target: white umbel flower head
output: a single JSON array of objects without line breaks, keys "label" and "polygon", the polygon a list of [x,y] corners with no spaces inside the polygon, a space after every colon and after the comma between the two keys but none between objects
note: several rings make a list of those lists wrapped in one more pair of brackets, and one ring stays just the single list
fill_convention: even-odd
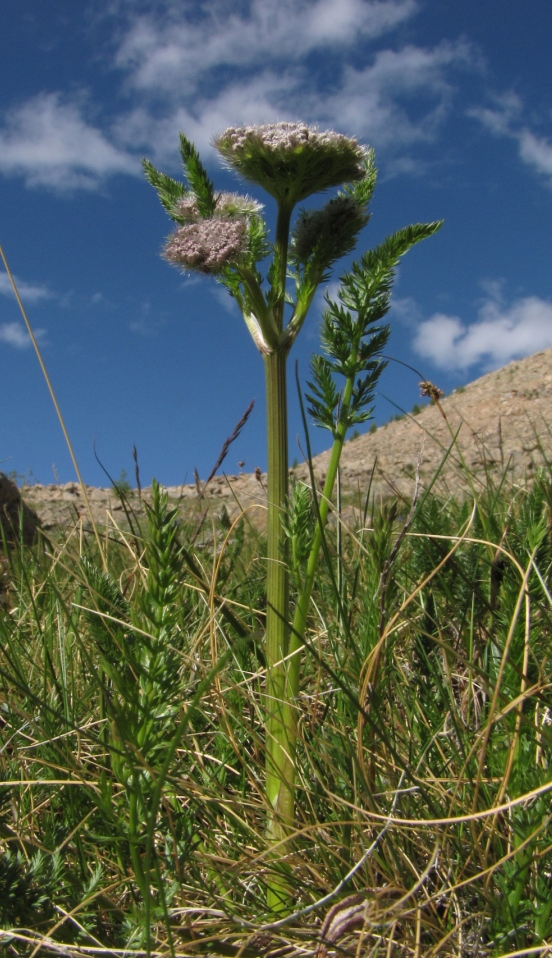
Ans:
[{"label": "white umbel flower head", "polygon": [[215,145],[227,164],[249,180],[261,186],[279,201],[291,206],[312,194],[339,185],[361,179],[365,176],[365,161],[368,151],[355,140],[330,130],[319,132],[317,128],[298,123],[280,123],[226,129],[215,141]]}]

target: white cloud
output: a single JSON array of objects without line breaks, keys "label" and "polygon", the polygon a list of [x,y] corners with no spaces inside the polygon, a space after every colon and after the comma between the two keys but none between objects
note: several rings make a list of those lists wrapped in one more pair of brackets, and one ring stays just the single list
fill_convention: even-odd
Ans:
[{"label": "white cloud", "polygon": [[520,132],[518,139],[520,156],[525,163],[534,167],[538,173],[548,176],[550,179],[550,184],[552,187],[552,142],[540,137],[536,136],[528,130],[524,130]]},{"label": "white cloud", "polygon": [[156,336],[165,324],[165,319],[157,313],[153,314],[151,302],[144,302],[135,318],[129,322],[129,328],[132,333],[142,337],[152,337]]},{"label": "white cloud", "polygon": [[226,0],[208,0],[208,2],[169,5],[164,18],[156,8],[155,15],[141,15],[130,21],[129,28],[117,51],[116,64],[128,73],[128,82],[137,89],[157,93],[161,91],[174,96],[200,88],[207,73],[214,68],[227,67],[245,68],[264,64],[266,60],[302,63],[309,53],[320,48],[338,49],[378,37],[413,15],[417,8],[417,0],[279,0],[249,0],[238,10]]},{"label": "white cloud", "polygon": [[523,103],[517,94],[509,93],[504,95],[495,97],[495,107],[470,110],[470,115],[479,120],[486,129],[496,136],[505,136],[517,142],[520,159],[527,165],[532,167],[536,172],[548,178],[552,188],[552,142],[544,137],[536,134],[520,122],[524,109]]},{"label": "white cloud", "polygon": [[[24,349],[31,346],[32,342],[26,329],[22,324],[15,322],[0,324],[0,342],[18,349]],[[44,340],[46,330],[39,328],[33,331],[36,339],[39,342]]]},{"label": "white cloud", "polygon": [[210,295],[220,308],[221,308],[227,313],[238,318],[241,316],[240,311],[235,299],[230,296],[227,290],[217,283],[218,284],[210,284],[209,289]]},{"label": "white cloud", "polygon": [[340,87],[331,95],[316,93],[310,97],[302,98],[309,110],[322,119],[379,145],[398,147],[403,145],[432,139],[438,126],[444,119],[450,106],[452,89],[447,77],[448,69],[467,66],[475,60],[469,47],[464,42],[456,44],[443,43],[432,49],[407,46],[397,51],[384,49],[376,55],[371,65],[358,69],[352,67],[346,68]]},{"label": "white cloud", "polygon": [[97,189],[111,174],[140,174],[136,153],[146,154],[158,165],[175,164],[178,131],[182,129],[203,153],[211,149],[212,136],[228,126],[299,119],[354,135],[387,152],[389,165],[400,150],[400,160],[391,172],[413,174],[420,171],[420,160],[405,155],[405,147],[431,141],[452,107],[454,70],[478,67],[475,51],[463,41],[423,48],[412,45],[397,49],[382,49],[383,37],[418,12],[419,0],[256,0],[154,0],[111,0],[104,15],[114,15],[113,59],[128,107],[121,110],[119,96],[108,126],[92,116],[84,96],[65,99],[58,93],[42,93],[8,112],[0,129],[0,173],[23,176],[29,186],[49,187],[56,190]]},{"label": "white cloud", "polygon": [[[32,302],[36,302],[43,299],[50,299],[53,295],[47,287],[33,285],[14,277],[15,284],[23,301]],[[0,273],[0,295],[14,296],[12,285],[6,273]]]},{"label": "white cloud", "polygon": [[118,173],[132,174],[140,171],[137,162],[110,142],[100,129],[87,123],[78,104],[63,101],[60,93],[42,93],[9,111],[0,130],[0,173],[23,176],[28,186],[53,188],[60,191],[79,189],[96,189],[105,177]]},{"label": "white cloud", "polygon": [[[245,0],[239,5],[223,0],[202,0],[198,2],[157,4],[154,13],[140,4],[138,12],[129,3],[126,32],[119,36],[114,62],[124,74],[127,93],[140,104],[119,119],[114,129],[120,146],[139,148],[159,164],[175,159],[177,131],[182,129],[204,154],[215,134],[232,125],[300,119],[313,124],[332,127],[361,138],[378,147],[393,149],[431,140],[450,111],[453,93],[452,74],[456,69],[479,69],[479,60],[474,48],[464,41],[441,43],[431,49],[411,45],[398,49],[378,49],[373,42],[417,12],[418,0],[279,0]],[[307,55],[316,53],[328,63],[323,84]],[[419,162],[403,156],[395,172],[418,173]]]},{"label": "white cloud", "polygon": [[422,319],[422,313],[416,301],[411,297],[399,297],[394,295],[391,299],[390,319],[400,321],[405,327],[416,328]]},{"label": "white cloud", "polygon": [[[409,46],[399,51],[382,51],[375,56],[371,65],[361,68],[345,67],[333,92],[323,91],[296,65],[278,70],[271,65],[242,77],[238,76],[207,96],[199,88],[191,106],[178,104],[167,114],[159,116],[155,109],[143,104],[118,121],[114,129],[119,142],[133,149],[140,149],[160,165],[175,160],[178,131],[182,129],[204,155],[211,149],[212,137],[230,125],[296,120],[332,127],[360,138],[379,148],[402,149],[408,145],[431,140],[450,109],[452,89],[447,79],[448,71],[472,63],[470,49],[463,43],[454,45],[446,43],[429,50]],[[416,173],[418,161],[409,162],[403,154],[398,172]]]},{"label": "white cloud", "polygon": [[209,100],[199,94],[192,107],[178,106],[167,116],[160,116],[141,105],[119,119],[113,128],[119,143],[147,153],[149,158],[158,163],[174,161],[176,156],[179,131],[184,131],[203,156],[212,150],[212,138],[230,125],[276,121],[283,118],[297,118],[289,101],[295,80],[287,74],[278,75],[267,71],[253,79],[242,81],[238,79],[225,85],[221,91]]},{"label": "white cloud", "polygon": [[462,321],[459,317],[438,313],[419,325],[413,344],[416,352],[442,369],[453,370],[463,370],[481,363],[488,369],[500,366],[516,358],[521,358],[552,346],[552,302],[533,296],[519,299],[508,306],[494,298],[486,300],[480,308],[477,321],[471,324]]}]

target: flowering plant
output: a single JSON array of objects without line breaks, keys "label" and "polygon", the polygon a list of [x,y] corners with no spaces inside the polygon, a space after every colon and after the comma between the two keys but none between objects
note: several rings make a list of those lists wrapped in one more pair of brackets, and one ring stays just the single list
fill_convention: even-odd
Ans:
[{"label": "flowering plant", "polygon": [[[320,504],[303,493],[289,496],[286,369],[288,354],[303,324],[319,285],[326,281],[335,262],[354,249],[360,233],[369,220],[368,208],[377,179],[373,152],[345,135],[290,122],[227,129],[214,142],[226,165],[264,190],[278,202],[275,238],[270,244],[260,205],[246,196],[216,192],[194,146],[181,133],[179,145],[187,182],[175,181],[144,161],[145,174],[177,227],[165,246],[164,256],[181,268],[213,274],[237,301],[265,366],[267,406],[268,477],[267,605],[265,642],[266,674],[264,705],[267,798],[269,807],[268,840],[278,844],[281,857],[294,822],[295,776],[300,665],[313,586],[343,444],[350,427],[371,417],[376,384],[385,364],[382,354],[390,329],[380,321],[387,314],[396,263],[416,242],[435,233],[442,223],[419,224],[400,230],[365,255],[344,274],[335,300],[327,296],[322,328],[322,353],[312,359],[308,401],[313,421],[332,432],[333,448]],[[268,902],[276,911],[286,910],[292,894],[286,872],[269,881]],[[311,195],[336,187],[341,189],[319,210],[301,209],[292,227],[292,214],[297,204]],[[295,573],[297,594],[293,619],[290,614],[289,568]],[[259,264],[270,255],[267,290],[263,291]],[[285,314],[286,304],[292,309],[288,320]]]}]

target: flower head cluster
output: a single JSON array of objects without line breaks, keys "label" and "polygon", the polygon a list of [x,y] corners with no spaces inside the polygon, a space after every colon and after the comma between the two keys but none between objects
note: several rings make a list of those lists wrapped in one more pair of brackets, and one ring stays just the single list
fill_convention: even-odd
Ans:
[{"label": "flower head cluster", "polygon": [[281,123],[228,129],[215,140],[215,145],[228,164],[245,177],[261,186],[278,200],[292,206],[313,193],[322,191],[331,187],[363,178],[365,174],[365,160],[367,152],[356,140],[330,130],[320,132],[315,128],[299,123]]},{"label": "flower head cluster", "polygon": [[247,223],[244,218],[224,219],[219,216],[207,219],[200,219],[196,222],[190,222],[180,227],[169,237],[164,250],[164,256],[170,262],[181,267],[205,273],[216,273],[225,266],[236,262],[247,249]]},{"label": "flower head cluster", "polygon": [[[237,193],[221,192],[215,196],[215,206],[212,216],[220,218],[231,219],[237,217],[241,218],[258,214],[262,209],[262,204],[247,196],[243,196]],[[191,192],[177,200],[174,207],[174,213],[175,219],[182,224],[198,222],[202,217],[199,211],[196,198]]]},{"label": "flower head cluster", "polygon": [[233,193],[220,193],[216,195],[213,213],[208,217],[203,217],[199,210],[196,197],[191,192],[177,199],[174,208],[174,217],[181,225],[169,238],[164,250],[164,257],[173,264],[206,273],[217,273],[223,266],[235,263],[248,248],[248,223],[251,217],[258,215],[262,206],[251,198]]}]

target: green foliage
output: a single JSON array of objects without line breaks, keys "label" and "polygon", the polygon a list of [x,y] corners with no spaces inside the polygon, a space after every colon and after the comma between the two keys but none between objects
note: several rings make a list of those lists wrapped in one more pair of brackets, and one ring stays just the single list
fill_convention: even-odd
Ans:
[{"label": "green foliage", "polygon": [[213,184],[208,177],[205,169],[194,146],[184,135],[180,133],[180,150],[186,182],[177,181],[157,170],[149,160],[143,158],[142,163],[146,179],[154,187],[165,210],[174,221],[184,224],[185,218],[178,212],[178,201],[190,196],[194,197],[199,215],[206,218],[213,214],[215,207],[215,196]]},{"label": "green foliage", "polygon": [[40,882],[42,867],[46,859],[39,853],[28,863],[21,852],[15,853],[8,851],[0,857],[0,926],[5,927],[34,927],[46,924],[52,916],[54,911],[48,890]]},{"label": "green foliage", "polygon": [[[205,536],[181,520],[158,486],[134,537],[111,538],[106,570],[99,565],[94,545],[61,538],[48,553],[28,549],[12,559],[12,611],[0,613],[0,742],[4,781],[0,814],[0,927],[95,955],[94,949],[192,951],[262,953],[250,937],[268,918],[264,888],[270,876],[262,783],[264,752],[262,701],[266,665],[256,637],[264,624],[264,546],[245,519],[231,530],[224,517]],[[338,895],[313,910],[321,920],[340,899],[378,887],[383,912],[362,931],[343,922],[335,951],[383,945],[457,958],[461,943],[487,958],[544,945],[552,935],[550,780],[552,749],[550,711],[552,607],[550,603],[552,482],[542,469],[529,489],[488,482],[474,504],[439,495],[439,484],[414,507],[395,499],[367,505],[367,516],[337,548],[336,530],[330,522],[305,637],[306,651],[298,699],[298,833],[291,852],[297,910],[339,887]],[[296,483],[285,519],[295,584],[299,588],[316,518],[308,485]],[[289,946],[316,951],[320,926],[307,913],[272,935],[271,948]],[[224,615],[229,607],[240,613],[244,637]],[[30,947],[12,936],[8,944],[14,954],[27,954]],[[338,555],[344,573],[339,602],[335,586]]]},{"label": "green foliage", "polygon": [[129,481],[127,471],[123,468],[117,481],[113,483],[113,493],[121,500],[127,499],[132,493],[132,487]]},{"label": "green foliage", "polygon": [[316,424],[329,430],[332,434],[335,433],[337,409],[340,399],[340,395],[332,375],[333,369],[331,364],[324,356],[314,355],[311,360],[311,371],[313,379],[307,383],[311,391],[308,395],[309,412]]},{"label": "green foliage", "polygon": [[167,175],[158,171],[148,159],[142,159],[142,163],[146,178],[151,185],[156,189],[161,203],[171,219],[177,222],[182,222],[182,218],[177,211],[177,202],[188,194],[188,189],[186,184],[175,180]]},{"label": "green foliage", "polygon": [[[321,339],[325,356],[315,356],[311,363],[312,380],[308,384],[310,392],[307,397],[311,416],[316,424],[329,430],[336,438],[339,425],[345,430],[370,418],[376,384],[386,363],[380,357],[388,340],[390,327],[377,325],[389,309],[391,289],[398,260],[416,243],[436,232],[441,226],[440,222],[407,227],[388,238],[379,247],[364,254],[341,279],[336,302],[326,295],[327,308],[324,312]],[[336,374],[350,381],[352,387],[349,401],[341,404],[341,395],[332,379]]]},{"label": "green foliage", "polygon": [[289,541],[289,558],[291,570],[298,577],[302,573],[310,551],[314,527],[314,516],[311,490],[305,483],[297,481],[292,483],[290,495],[288,501],[284,523],[285,533]]},{"label": "green foliage", "polygon": [[291,237],[289,258],[290,264],[295,265],[302,274],[302,280],[309,282],[316,286],[329,279],[329,271],[336,261],[352,251],[355,247],[359,233],[369,220],[365,207],[361,205],[352,197],[338,194],[335,198],[331,199],[322,210],[301,210]]},{"label": "green foliage", "polygon": [[431,223],[410,225],[390,235],[380,246],[366,252],[358,262],[353,263],[351,270],[342,277],[338,298],[342,304],[364,318],[365,313],[370,313],[369,322],[379,321],[389,309],[389,299],[395,274],[395,268],[399,260],[412,246],[436,233],[444,221],[436,221]]},{"label": "green foliage", "polygon": [[186,138],[184,134],[180,132],[180,152],[185,176],[188,183],[189,190],[195,198],[200,216],[207,218],[213,214],[215,207],[215,196],[213,183],[208,177],[195,146]]}]

